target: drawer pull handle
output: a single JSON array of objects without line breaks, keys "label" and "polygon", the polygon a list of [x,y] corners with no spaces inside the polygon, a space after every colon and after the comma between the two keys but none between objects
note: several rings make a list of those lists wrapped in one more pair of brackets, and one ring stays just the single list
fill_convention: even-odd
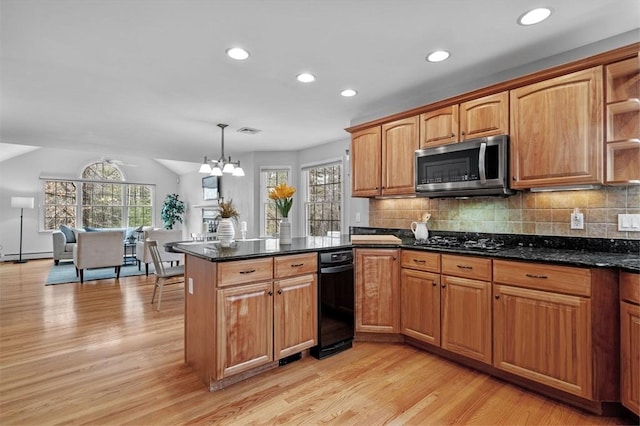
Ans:
[{"label": "drawer pull handle", "polygon": [[526,276],[531,278],[542,279],[546,279],[549,277],[545,275],[541,275],[526,273]]},{"label": "drawer pull handle", "polygon": [[456,265],[458,268],[463,269],[468,269],[470,270],[474,268],[472,266],[462,265]]},{"label": "drawer pull handle", "polygon": [[243,271],[239,271],[240,274],[248,274],[256,272],[255,268],[250,270]]},{"label": "drawer pull handle", "polygon": [[427,261],[423,260],[416,259],[415,258],[411,260],[413,260],[413,262],[423,264]]},{"label": "drawer pull handle", "polygon": [[296,264],[291,264],[291,267],[299,267],[304,265],[304,263],[300,263]]}]

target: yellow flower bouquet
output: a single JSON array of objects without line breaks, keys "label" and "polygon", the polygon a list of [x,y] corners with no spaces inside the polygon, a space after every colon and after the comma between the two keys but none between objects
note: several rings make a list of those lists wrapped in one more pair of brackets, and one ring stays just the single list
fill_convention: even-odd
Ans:
[{"label": "yellow flower bouquet", "polygon": [[270,199],[274,200],[277,208],[283,218],[287,218],[293,202],[293,195],[297,189],[284,183],[282,183],[277,185],[274,189],[270,190],[268,195]]}]

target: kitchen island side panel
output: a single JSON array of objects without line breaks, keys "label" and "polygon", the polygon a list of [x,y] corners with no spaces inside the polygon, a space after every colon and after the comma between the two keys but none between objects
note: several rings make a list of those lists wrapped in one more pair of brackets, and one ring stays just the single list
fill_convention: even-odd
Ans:
[{"label": "kitchen island side panel", "polygon": [[215,280],[217,263],[187,254],[185,258],[185,344],[185,362],[201,379],[208,388],[211,380],[215,375],[216,356],[215,351],[215,321],[216,291]]}]

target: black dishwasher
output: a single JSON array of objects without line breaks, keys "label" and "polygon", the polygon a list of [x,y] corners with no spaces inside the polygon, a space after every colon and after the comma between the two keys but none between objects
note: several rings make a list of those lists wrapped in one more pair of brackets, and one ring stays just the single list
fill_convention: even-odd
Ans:
[{"label": "black dishwasher", "polygon": [[318,345],[312,348],[310,352],[314,357],[321,359],[352,347],[355,320],[354,315],[354,277],[353,250],[343,250],[338,251],[320,252],[318,256],[319,270],[318,301]]}]

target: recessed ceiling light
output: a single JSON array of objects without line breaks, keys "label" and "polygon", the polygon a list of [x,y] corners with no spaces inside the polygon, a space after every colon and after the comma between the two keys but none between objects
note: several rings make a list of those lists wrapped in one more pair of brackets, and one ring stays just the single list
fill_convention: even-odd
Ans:
[{"label": "recessed ceiling light", "polygon": [[525,13],[518,18],[517,22],[521,25],[525,26],[532,25],[539,23],[546,19],[550,16],[551,12],[550,8],[536,8]]},{"label": "recessed ceiling light", "polygon": [[238,47],[233,47],[235,48],[230,48],[226,50],[227,55],[232,58],[236,60],[244,60],[248,58],[249,56],[249,52],[243,49]]},{"label": "recessed ceiling light", "polygon": [[450,53],[446,51],[442,50],[438,50],[431,53],[426,57],[427,61],[432,62],[440,62],[445,60],[450,57]]},{"label": "recessed ceiling light", "polygon": [[339,93],[344,97],[352,97],[356,95],[357,95],[358,92],[356,90],[352,89],[347,89],[343,90]]},{"label": "recessed ceiling light", "polygon": [[305,83],[309,83],[314,81],[317,79],[316,78],[313,74],[307,73],[301,73],[296,77],[298,81]]}]

